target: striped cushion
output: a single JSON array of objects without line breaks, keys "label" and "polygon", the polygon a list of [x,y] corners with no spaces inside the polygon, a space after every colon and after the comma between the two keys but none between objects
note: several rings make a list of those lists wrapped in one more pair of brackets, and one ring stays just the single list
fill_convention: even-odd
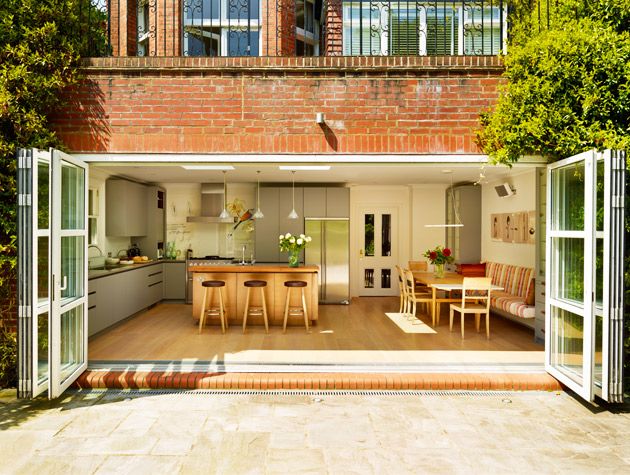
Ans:
[{"label": "striped cushion", "polygon": [[504,265],[502,264],[491,262],[486,262],[486,276],[491,277],[493,285],[500,285],[502,278]]},{"label": "striped cushion", "polygon": [[527,306],[523,298],[515,296],[505,292],[496,291],[491,294],[491,308],[495,308],[509,313],[515,316],[528,319],[531,318],[535,318],[535,306]]}]

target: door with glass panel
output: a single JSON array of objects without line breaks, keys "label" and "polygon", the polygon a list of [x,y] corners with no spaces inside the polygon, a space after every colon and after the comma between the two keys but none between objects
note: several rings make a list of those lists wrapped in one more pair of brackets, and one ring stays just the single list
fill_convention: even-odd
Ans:
[{"label": "door with glass panel", "polygon": [[87,368],[87,278],[86,261],[87,239],[87,192],[88,172],[86,164],[56,150],[44,151],[33,149],[18,151],[18,165],[19,289],[19,391],[21,397],[33,397],[47,389],[50,399],[58,396]]},{"label": "door with glass panel", "polygon": [[361,248],[359,252],[359,295],[364,296],[384,296],[397,295],[398,289],[397,277],[395,269],[397,262],[398,216],[396,208],[388,207],[363,209],[360,214],[360,242]]},{"label": "door with glass panel", "polygon": [[555,163],[548,167],[547,185],[546,294],[546,367],[551,374],[588,401],[597,396],[612,402],[619,402],[622,396],[623,258],[623,211],[625,187],[625,160],[622,153],[610,151],[600,152],[591,151]]}]

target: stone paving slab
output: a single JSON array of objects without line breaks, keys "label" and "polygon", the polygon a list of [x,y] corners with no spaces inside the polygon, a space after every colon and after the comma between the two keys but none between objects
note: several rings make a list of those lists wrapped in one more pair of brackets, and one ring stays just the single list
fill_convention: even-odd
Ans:
[{"label": "stone paving slab", "polygon": [[389,474],[552,473],[557,474],[630,473],[630,405],[601,407],[586,405],[565,392],[459,393],[373,394],[222,394],[203,392],[173,393],[102,391],[74,391],[57,400],[18,401],[6,397],[0,404],[0,474],[115,474],[195,474]]}]

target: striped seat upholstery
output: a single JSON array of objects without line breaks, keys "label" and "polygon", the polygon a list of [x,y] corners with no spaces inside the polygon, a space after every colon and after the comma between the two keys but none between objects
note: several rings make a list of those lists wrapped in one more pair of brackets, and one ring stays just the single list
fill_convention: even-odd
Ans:
[{"label": "striped seat upholstery", "polygon": [[491,278],[494,285],[503,287],[503,291],[493,291],[491,295],[491,307],[503,311],[520,318],[528,319],[535,318],[535,306],[526,304],[526,298],[530,290],[530,286],[534,286],[534,269],[525,267],[510,265],[492,262],[486,262],[486,276]]}]

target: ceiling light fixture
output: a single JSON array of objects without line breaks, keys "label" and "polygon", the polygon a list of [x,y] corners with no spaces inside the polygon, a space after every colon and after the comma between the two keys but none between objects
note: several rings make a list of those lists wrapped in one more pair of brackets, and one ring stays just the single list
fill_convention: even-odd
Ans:
[{"label": "ceiling light fixture", "polygon": [[206,170],[223,171],[232,170],[236,169],[232,166],[228,165],[182,165],[181,167],[187,170]]},{"label": "ceiling light fixture", "polygon": [[450,187],[449,189],[451,197],[451,203],[455,219],[455,223],[450,224],[446,223],[442,224],[425,224],[424,227],[427,228],[454,228],[463,227],[464,225],[461,221],[457,209],[454,197],[453,187],[453,183],[452,170],[442,170],[442,173],[451,175],[450,182]]},{"label": "ceiling light fixture", "polygon": [[260,171],[257,171],[257,207],[256,211],[253,216],[254,219],[259,219],[264,218],[264,214],[262,212],[260,208],[260,181],[259,177]]},{"label": "ceiling light fixture", "polygon": [[227,194],[226,171],[223,171],[224,180],[224,184],[223,205],[224,203],[223,209],[218,217],[222,219],[227,219],[231,217],[227,210],[227,202],[226,204]]},{"label": "ceiling light fixture", "polygon": [[282,166],[278,166],[280,170],[289,171],[327,171],[331,169],[331,165],[296,165]]},{"label": "ceiling light fixture", "polygon": [[295,220],[293,219],[298,219],[298,215],[296,211],[295,210],[295,196],[294,192],[295,188],[294,189],[295,179],[295,171],[292,171],[292,209],[288,216],[288,219]]}]

